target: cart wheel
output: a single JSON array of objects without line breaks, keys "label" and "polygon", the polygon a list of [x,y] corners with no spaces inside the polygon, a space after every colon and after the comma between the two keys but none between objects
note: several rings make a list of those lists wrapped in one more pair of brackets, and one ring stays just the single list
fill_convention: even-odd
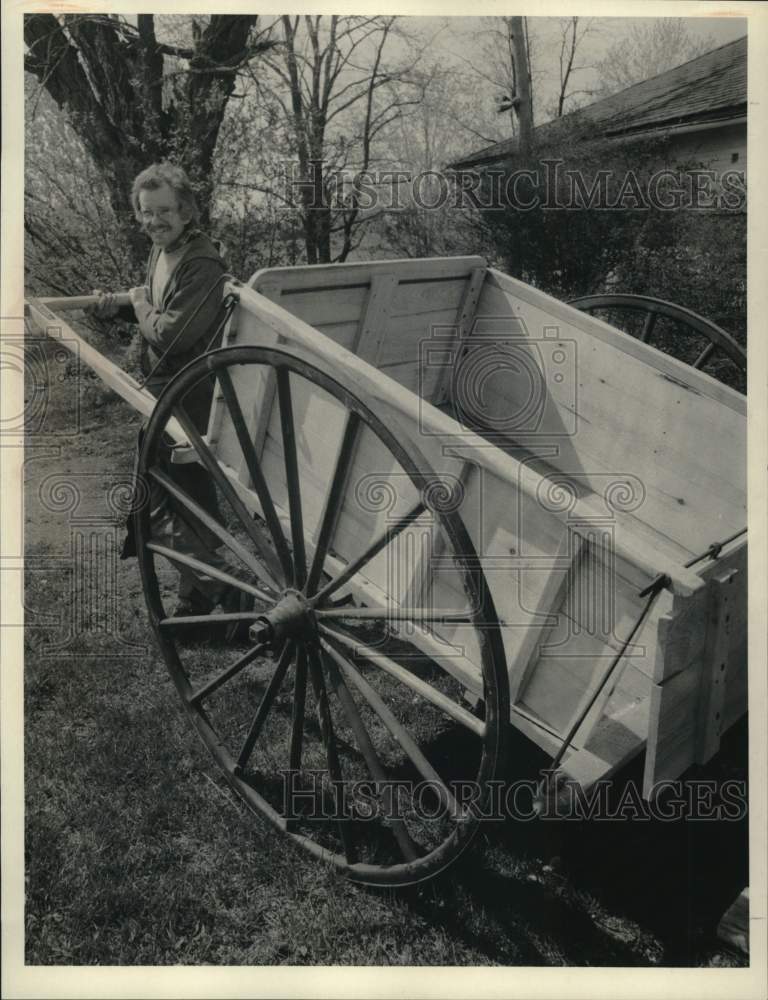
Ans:
[{"label": "cart wheel", "polygon": [[[139,472],[206,524],[232,556],[231,569],[175,551],[153,537],[148,504],[135,514],[139,561],[149,613],[162,653],[185,708],[207,748],[240,799],[304,849],[360,883],[395,886],[417,882],[440,872],[468,846],[481,818],[489,813],[509,715],[509,695],[504,652],[493,602],[480,563],[445,477],[433,473],[407,440],[336,380],[300,358],[276,349],[243,346],[219,349],[188,365],[164,390],[149,423],[139,459]],[[416,528],[420,538],[440,536],[440,566],[448,566],[460,597],[453,609],[395,605],[387,596],[379,606],[361,600],[357,585],[375,560],[401,554]],[[254,608],[171,619],[164,606],[159,577],[178,564],[201,569],[254,599]],[[170,420],[177,419],[219,492],[221,521],[209,517],[158,466],[158,452]],[[220,461],[186,415],[185,399],[205,378],[215,382],[228,411],[217,437],[229,436],[228,458]],[[318,491],[317,463],[308,466],[308,438],[331,433],[298,418],[307,401],[319,399],[338,418],[337,446]],[[273,381],[279,420],[271,419],[268,446],[259,457],[248,424],[255,403],[253,386]],[[371,496],[360,490],[360,456],[368,468],[384,470],[379,493],[395,482],[401,506],[382,520],[371,522]],[[477,650],[476,681],[484,709],[481,719],[466,706],[466,676],[456,669],[457,632],[464,649]],[[197,647],[184,638],[193,629],[222,630],[233,621],[246,622],[249,629],[239,648],[223,639]],[[359,528],[347,535],[344,559],[335,548],[340,515]],[[233,441],[245,476],[234,476]],[[450,645],[439,631],[450,626],[454,640]],[[350,539],[360,538],[355,553],[349,553]]]},{"label": "cart wheel", "polygon": [[[581,311],[596,314],[641,340],[677,357],[697,369],[701,369],[741,391],[745,391],[746,352],[731,335],[714,323],[686,308],[651,296],[628,294],[587,295],[572,300],[568,303]],[[659,318],[668,322],[659,323]]]}]

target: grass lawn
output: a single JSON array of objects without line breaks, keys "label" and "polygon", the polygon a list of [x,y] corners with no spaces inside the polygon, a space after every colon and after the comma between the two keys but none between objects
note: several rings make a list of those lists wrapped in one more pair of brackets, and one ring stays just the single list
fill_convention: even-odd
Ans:
[{"label": "grass lawn", "polygon": [[[136,562],[116,557],[122,538],[120,489],[130,471],[138,420],[131,410],[69,364],[60,380],[49,378],[47,423],[35,440],[59,446],[55,456],[29,451],[26,465],[25,824],[26,846],[26,963],[33,965],[446,965],[746,965],[714,939],[715,922],[746,882],[746,823],[617,823],[510,820],[488,824],[470,851],[442,878],[401,891],[359,888],[314,861],[250,812],[234,797],[187,721],[149,627]],[[745,725],[730,733],[723,753],[701,777],[745,776]],[[533,778],[544,761],[532,745],[513,733],[509,759],[516,774]]]}]

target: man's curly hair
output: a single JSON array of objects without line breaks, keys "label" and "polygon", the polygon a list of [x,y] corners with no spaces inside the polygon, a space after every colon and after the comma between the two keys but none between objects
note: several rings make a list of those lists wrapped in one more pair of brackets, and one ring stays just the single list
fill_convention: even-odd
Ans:
[{"label": "man's curly hair", "polygon": [[166,184],[175,192],[180,208],[186,208],[191,214],[190,223],[196,223],[200,220],[195,191],[185,171],[180,167],[167,161],[153,164],[138,174],[133,183],[131,195],[131,201],[137,220],[141,222],[141,214],[139,204],[139,195],[142,190],[156,190]]}]

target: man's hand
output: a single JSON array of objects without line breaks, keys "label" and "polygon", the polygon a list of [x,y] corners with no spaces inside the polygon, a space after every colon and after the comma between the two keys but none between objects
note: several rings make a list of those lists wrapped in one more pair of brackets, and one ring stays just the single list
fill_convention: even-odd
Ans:
[{"label": "man's hand", "polygon": [[114,317],[120,308],[116,300],[116,294],[105,292],[99,289],[93,289],[92,294],[99,297],[96,304],[90,307],[89,311],[98,318],[102,319],[106,319]]},{"label": "man's hand", "polygon": [[148,301],[148,288],[145,286],[138,286],[129,290],[129,293],[131,304],[134,308],[138,305]]}]

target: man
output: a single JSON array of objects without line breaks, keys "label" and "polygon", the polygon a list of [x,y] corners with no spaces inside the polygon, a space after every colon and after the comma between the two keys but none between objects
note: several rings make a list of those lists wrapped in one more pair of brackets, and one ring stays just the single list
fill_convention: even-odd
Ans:
[{"label": "man", "polygon": [[[224,317],[222,287],[227,276],[219,250],[197,227],[199,215],[194,191],[183,169],[166,162],[150,166],[135,178],[131,198],[137,220],[152,242],[145,285],[130,290],[131,307],[116,307],[113,295],[101,293],[95,313],[102,317],[118,316],[138,323],[141,338],[141,366],[149,391],[158,396],[170,379],[190,361],[220,344],[219,332]],[[150,491],[152,535],[156,540],[216,568],[229,568],[219,552],[220,539],[154,482]],[[180,566],[179,601],[173,616],[208,614],[219,602],[232,607],[238,594],[207,574]],[[216,519],[220,520],[214,484],[199,463],[171,464],[169,447],[158,456],[158,463],[178,485]],[[183,405],[200,433],[206,432],[213,387],[207,379],[188,394]],[[122,555],[124,559],[136,554],[131,521]]]}]

